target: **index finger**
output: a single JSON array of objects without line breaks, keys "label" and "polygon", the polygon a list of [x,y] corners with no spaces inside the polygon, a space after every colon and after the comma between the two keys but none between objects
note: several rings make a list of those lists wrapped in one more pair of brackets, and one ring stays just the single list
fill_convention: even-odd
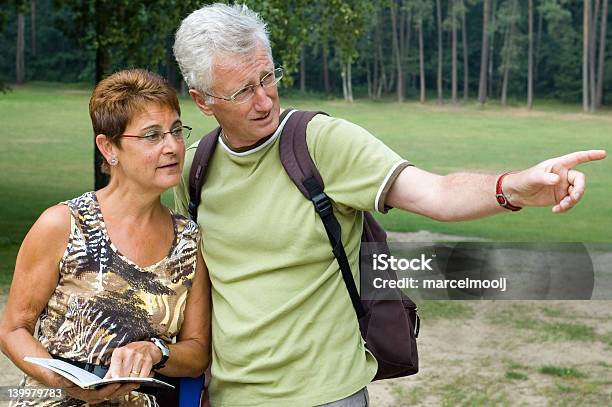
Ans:
[{"label": "index finger", "polygon": [[605,158],[607,154],[605,150],[588,150],[586,151],[580,151],[572,153],[559,157],[558,160],[555,164],[564,166],[565,167],[572,168],[578,165],[592,161],[601,160]]}]

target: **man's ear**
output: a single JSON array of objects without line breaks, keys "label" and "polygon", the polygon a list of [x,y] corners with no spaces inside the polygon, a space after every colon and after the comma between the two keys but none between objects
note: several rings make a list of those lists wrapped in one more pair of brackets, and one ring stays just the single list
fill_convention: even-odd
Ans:
[{"label": "man's ear", "polygon": [[201,112],[208,116],[212,116],[213,112],[209,103],[206,102],[206,96],[202,93],[197,90],[193,89],[189,89],[189,93],[190,95]]},{"label": "man's ear", "polygon": [[113,158],[117,158],[117,153],[118,147],[112,143],[106,135],[102,134],[98,134],[95,138],[95,142],[97,147],[106,160],[109,164]]}]

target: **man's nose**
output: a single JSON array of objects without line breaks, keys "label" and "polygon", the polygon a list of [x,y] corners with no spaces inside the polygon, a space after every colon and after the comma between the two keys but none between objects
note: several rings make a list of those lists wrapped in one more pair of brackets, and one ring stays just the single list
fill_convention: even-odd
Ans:
[{"label": "man's nose", "polygon": [[255,88],[254,101],[254,105],[257,110],[269,110],[272,106],[272,99],[268,95],[265,87],[261,84]]}]

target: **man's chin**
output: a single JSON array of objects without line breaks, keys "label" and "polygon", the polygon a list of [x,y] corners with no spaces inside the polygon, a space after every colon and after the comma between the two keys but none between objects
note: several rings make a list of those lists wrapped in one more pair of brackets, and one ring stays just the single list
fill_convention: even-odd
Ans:
[{"label": "man's chin", "polygon": [[262,133],[266,133],[262,136],[265,137],[271,135],[276,131],[279,125],[279,115],[277,114],[276,113],[275,117],[268,118],[267,123],[262,123]]}]

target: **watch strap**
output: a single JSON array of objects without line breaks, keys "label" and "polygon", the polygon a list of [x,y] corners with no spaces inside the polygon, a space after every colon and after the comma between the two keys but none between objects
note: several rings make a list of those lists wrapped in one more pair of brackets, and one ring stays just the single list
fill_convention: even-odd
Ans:
[{"label": "watch strap", "polygon": [[159,338],[154,337],[150,339],[160,350],[162,354],[161,360],[157,363],[153,365],[152,369],[155,370],[161,369],[161,368],[165,367],[165,364],[169,357],[169,349],[165,342]]},{"label": "watch strap", "polygon": [[515,206],[510,203],[508,199],[505,195],[502,189],[502,182],[505,177],[512,172],[507,172],[498,177],[496,184],[496,193],[495,197],[499,205],[511,211],[521,211],[522,207]]}]

